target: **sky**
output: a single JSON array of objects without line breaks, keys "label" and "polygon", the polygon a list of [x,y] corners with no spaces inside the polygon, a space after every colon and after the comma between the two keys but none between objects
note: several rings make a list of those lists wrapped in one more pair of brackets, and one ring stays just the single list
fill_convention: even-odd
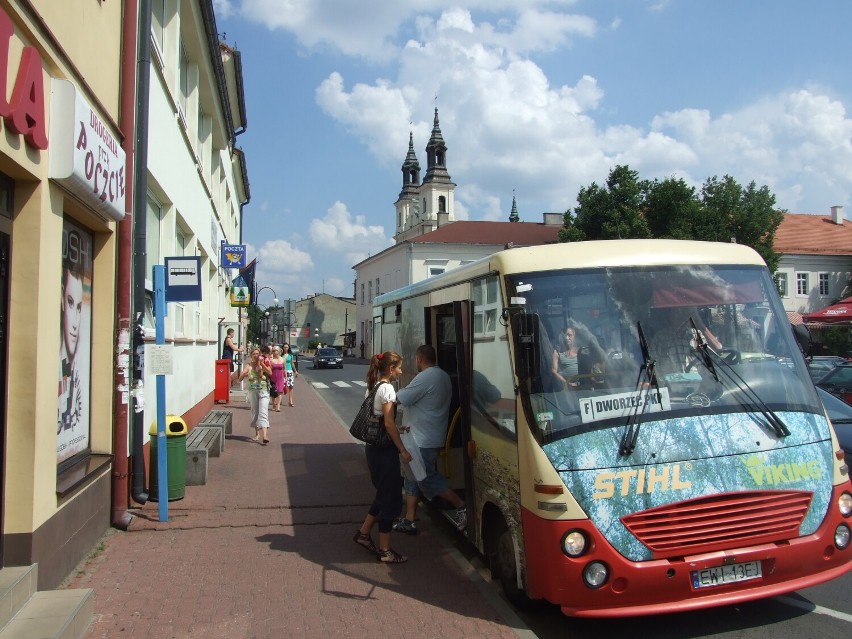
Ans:
[{"label": "sky", "polygon": [[614,166],[627,164],[643,179],[681,178],[698,189],[709,177],[730,175],[744,186],[753,181],[775,193],[777,206],[790,212],[829,215],[831,206],[843,204],[852,219],[852,72],[852,3],[841,0],[533,0],[213,0],[220,39],[241,52],[248,127],[236,140],[246,157],[251,198],[244,210],[243,239],[250,259],[257,257],[257,280],[261,305],[323,293],[353,297],[354,265],[394,244],[395,211],[410,132],[423,175],[436,105],[446,149],[446,166],[455,185],[455,219],[507,221],[514,195],[522,222],[542,222],[542,213],[574,209],[580,188],[605,181]]}]

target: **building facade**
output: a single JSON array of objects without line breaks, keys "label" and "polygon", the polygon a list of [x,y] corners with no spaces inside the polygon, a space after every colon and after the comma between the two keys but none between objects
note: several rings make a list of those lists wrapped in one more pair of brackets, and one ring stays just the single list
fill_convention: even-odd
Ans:
[{"label": "building facade", "polygon": [[[131,398],[145,399],[145,388],[155,388],[150,374],[135,382],[131,364],[130,296],[133,190],[138,5],[136,1],[58,2],[51,0],[0,1],[0,63],[6,82],[0,105],[4,134],[0,139],[0,428],[0,462],[0,558],[4,567],[38,563],[39,590],[57,586],[97,542],[127,507]],[[238,320],[226,300],[231,273],[218,268],[220,242],[239,243],[243,204],[250,199],[244,161],[234,136],[246,127],[239,54],[218,42],[211,0],[153,0],[151,75],[148,127],[139,131],[149,149],[145,177],[148,208],[137,213],[146,223],[147,274],[166,255],[191,255],[201,257],[203,301],[171,306],[166,331],[176,350],[177,374],[169,378],[168,412],[191,417],[211,404],[220,325]],[[143,314],[150,337],[153,324],[151,294]],[[151,391],[144,406],[149,419],[156,414],[156,398]]]},{"label": "building facade", "polygon": [[118,221],[125,217],[128,178],[122,141],[127,134],[120,126],[123,6],[121,2],[68,3],[42,0],[0,2],[0,65],[5,83],[0,103],[4,136],[0,136],[0,358],[2,489],[0,552],[4,566],[39,563],[39,588],[57,585],[109,527],[113,411],[113,376],[96,372],[113,370]]},{"label": "building facade", "polygon": [[[220,243],[240,244],[243,208],[250,196],[245,160],[235,141],[247,125],[243,94],[240,53],[219,42],[211,0],[161,0],[152,2],[152,44],[149,110],[146,234],[146,281],[147,301],[144,322],[148,345],[154,342],[153,265],[163,264],[166,257],[199,256],[201,265],[202,301],[170,303],[165,321],[165,343],[173,345],[174,373],[167,377],[166,413],[181,416],[190,427],[199,421],[213,405],[215,361],[221,354],[221,345],[226,327],[240,328],[237,309],[230,306],[229,288],[238,270],[220,268]],[[142,387],[135,390],[144,393],[145,427],[154,423],[157,407],[155,376],[146,370]]]},{"label": "building facade", "polygon": [[844,217],[843,206],[833,206],[829,215],[786,214],[775,235],[774,250],[781,255],[778,268],[774,275],[785,309],[795,321],[799,321],[798,315],[814,312],[844,297],[852,296],[852,223]]}]

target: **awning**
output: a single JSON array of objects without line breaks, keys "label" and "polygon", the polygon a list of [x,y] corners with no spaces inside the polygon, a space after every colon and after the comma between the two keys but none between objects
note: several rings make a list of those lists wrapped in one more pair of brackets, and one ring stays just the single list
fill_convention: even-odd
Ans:
[{"label": "awning", "polygon": [[852,325],[852,297],[841,300],[837,303],[814,312],[802,315],[802,318],[805,323],[826,324],[848,324]]}]

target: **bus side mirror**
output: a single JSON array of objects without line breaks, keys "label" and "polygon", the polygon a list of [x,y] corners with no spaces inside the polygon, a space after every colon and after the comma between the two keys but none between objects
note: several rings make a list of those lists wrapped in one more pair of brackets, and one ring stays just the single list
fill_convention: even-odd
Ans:
[{"label": "bus side mirror", "polygon": [[515,371],[521,383],[531,379],[537,379],[540,375],[540,355],[539,351],[540,341],[540,327],[538,314],[527,314],[522,312],[511,316],[511,322],[515,344]]}]

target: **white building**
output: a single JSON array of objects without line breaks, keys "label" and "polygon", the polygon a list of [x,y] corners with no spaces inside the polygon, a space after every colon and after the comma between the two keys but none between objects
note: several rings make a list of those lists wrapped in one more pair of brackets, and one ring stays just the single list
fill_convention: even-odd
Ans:
[{"label": "white building", "polygon": [[[246,122],[240,53],[219,42],[211,0],[197,2],[153,1],[151,75],[149,109],[148,154],[147,270],[150,279],[153,266],[172,256],[197,256],[201,258],[202,302],[170,303],[165,321],[166,342],[174,346],[174,373],[167,378],[166,413],[182,416],[191,427],[213,406],[214,362],[219,357],[223,324],[237,325],[237,309],[230,306],[228,292],[235,270],[220,268],[220,243],[240,244],[243,208],[250,196],[244,156],[236,146],[236,135],[245,130]],[[156,414],[155,377],[146,369],[144,388],[146,421],[153,424]],[[146,341],[154,338],[153,281],[147,278]]]},{"label": "white building", "polygon": [[800,321],[799,315],[813,312],[825,307],[843,297],[851,295],[850,282],[852,275],[852,222],[844,218],[843,206],[833,206],[829,216],[786,213],[775,235],[774,249],[781,257],[775,277],[784,306],[794,322]]}]

